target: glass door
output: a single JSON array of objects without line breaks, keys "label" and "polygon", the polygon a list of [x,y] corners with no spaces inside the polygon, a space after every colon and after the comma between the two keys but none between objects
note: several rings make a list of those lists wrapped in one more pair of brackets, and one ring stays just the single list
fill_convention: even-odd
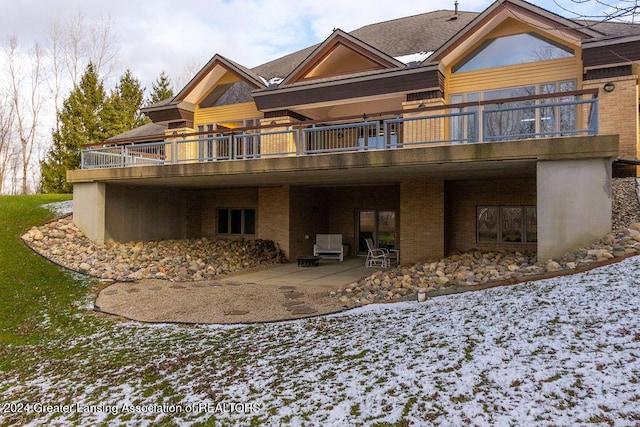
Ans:
[{"label": "glass door", "polygon": [[395,211],[378,211],[377,232],[377,247],[389,249],[395,249],[396,245],[396,215]]},{"label": "glass door", "polygon": [[396,211],[386,211],[367,210],[358,212],[358,252],[365,255],[368,251],[366,243],[366,238],[371,238],[375,246],[390,249],[396,248]]}]

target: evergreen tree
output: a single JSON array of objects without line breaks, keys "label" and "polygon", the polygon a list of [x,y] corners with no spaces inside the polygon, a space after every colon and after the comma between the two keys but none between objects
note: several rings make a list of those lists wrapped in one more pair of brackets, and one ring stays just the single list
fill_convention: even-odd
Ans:
[{"label": "evergreen tree", "polygon": [[64,102],[61,110],[57,112],[60,125],[59,129],[52,133],[53,142],[45,160],[41,162],[42,180],[42,188],[45,193],[71,193],[72,187],[66,180],[66,170],[77,169],[80,163],[80,150],[82,145],[103,140],[106,136],[101,125],[100,114],[105,102],[105,91],[102,83],[99,79],[93,64],[89,63],[79,85],[73,89],[69,96]]},{"label": "evergreen tree", "polygon": [[171,83],[169,78],[163,70],[160,75],[154,83],[152,83],[152,87],[153,91],[150,96],[148,103],[151,104],[170,98],[174,96],[173,90],[171,88]]},{"label": "evergreen tree", "polygon": [[130,70],[127,70],[107,100],[100,114],[101,124],[103,132],[107,138],[130,130],[140,126],[149,120],[139,112],[144,100],[144,91],[139,81],[133,75]]}]

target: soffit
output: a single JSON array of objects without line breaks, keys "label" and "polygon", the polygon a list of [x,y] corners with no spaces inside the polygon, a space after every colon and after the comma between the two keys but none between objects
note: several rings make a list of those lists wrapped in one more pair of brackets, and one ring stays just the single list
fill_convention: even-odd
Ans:
[{"label": "soffit", "polygon": [[212,91],[217,83],[224,77],[224,83],[234,82],[241,80],[246,82],[254,88],[265,88],[266,84],[253,72],[219,55],[215,55],[198,73],[181,91],[174,99],[174,101],[185,101],[193,104],[197,104]]}]

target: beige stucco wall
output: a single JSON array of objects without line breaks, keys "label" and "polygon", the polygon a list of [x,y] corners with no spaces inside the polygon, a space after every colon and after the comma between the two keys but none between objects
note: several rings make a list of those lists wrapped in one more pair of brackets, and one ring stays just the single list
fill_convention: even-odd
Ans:
[{"label": "beige stucco wall", "polygon": [[167,188],[131,187],[107,185],[105,201],[105,241],[142,241],[185,238],[185,199],[183,191]]},{"label": "beige stucco wall", "polygon": [[538,229],[538,258],[542,261],[561,256],[566,252],[575,250],[601,238],[611,230],[611,159],[586,159],[570,161],[538,161],[537,166],[537,207]]},{"label": "beige stucco wall", "polygon": [[83,183],[81,184],[75,184],[73,188],[73,219],[76,226],[90,239],[98,244],[103,244],[105,240],[105,184],[101,183]]}]

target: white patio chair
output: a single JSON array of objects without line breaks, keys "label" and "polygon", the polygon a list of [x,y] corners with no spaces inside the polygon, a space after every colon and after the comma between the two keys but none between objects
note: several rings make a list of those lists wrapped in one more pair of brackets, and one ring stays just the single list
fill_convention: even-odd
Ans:
[{"label": "white patio chair", "polygon": [[366,238],[366,242],[368,249],[368,253],[365,266],[368,268],[371,267],[375,267],[388,268],[390,264],[389,259],[389,251],[384,248],[375,248],[373,242],[372,238]]}]

